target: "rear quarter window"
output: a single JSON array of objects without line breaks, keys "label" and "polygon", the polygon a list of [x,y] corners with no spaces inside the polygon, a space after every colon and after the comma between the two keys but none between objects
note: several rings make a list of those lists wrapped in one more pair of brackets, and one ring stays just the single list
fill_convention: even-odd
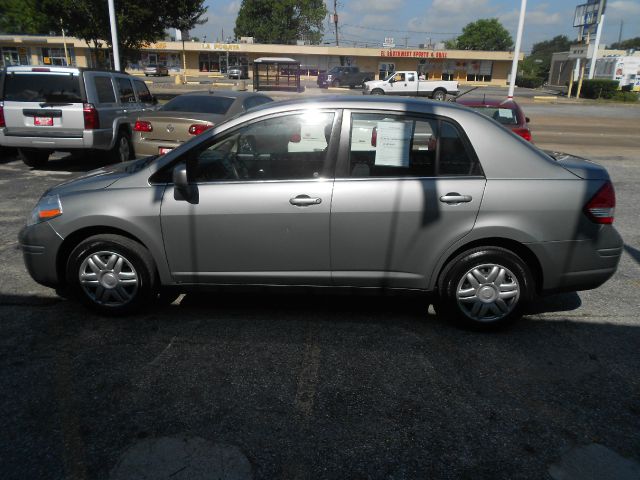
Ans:
[{"label": "rear quarter window", "polygon": [[6,75],[4,85],[4,93],[3,98],[5,101],[28,102],[38,102],[42,103],[49,102],[83,103],[80,86],[80,80],[77,75],[63,74],[35,73],[11,73]]},{"label": "rear quarter window", "polygon": [[112,82],[110,77],[100,76],[95,78],[95,86],[98,103],[115,103],[116,101],[115,93],[114,91]]}]

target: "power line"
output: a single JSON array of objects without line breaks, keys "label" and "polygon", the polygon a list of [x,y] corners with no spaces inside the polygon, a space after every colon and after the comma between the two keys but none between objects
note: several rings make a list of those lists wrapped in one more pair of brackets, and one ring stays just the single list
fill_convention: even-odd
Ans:
[{"label": "power line", "polygon": [[404,33],[415,34],[419,34],[442,35],[460,35],[462,32],[442,32],[420,31],[388,28],[386,27],[366,27],[357,25],[349,24],[342,24],[342,27],[349,27],[367,30]]}]

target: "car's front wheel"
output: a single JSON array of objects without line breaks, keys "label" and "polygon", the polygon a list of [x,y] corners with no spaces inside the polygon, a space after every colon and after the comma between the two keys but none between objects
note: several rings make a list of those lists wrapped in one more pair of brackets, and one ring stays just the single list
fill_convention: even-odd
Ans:
[{"label": "car's front wheel", "polygon": [[534,290],[533,279],[527,264],[512,251],[499,247],[480,247],[465,252],[455,258],[447,265],[440,278],[439,285],[439,297],[436,309],[439,314],[473,328],[480,329],[490,329],[505,325],[518,319],[522,314],[523,305],[530,300]]},{"label": "car's front wheel", "polygon": [[433,100],[440,101],[444,101],[446,98],[446,91],[442,89],[436,89],[433,94],[432,97]]},{"label": "car's front wheel", "polygon": [[150,254],[144,247],[134,240],[116,234],[105,234],[89,237],[73,249],[67,261],[66,278],[70,292],[88,307],[102,314],[114,315],[132,313],[158,297],[157,277],[154,264]]},{"label": "car's front wheel", "polygon": [[372,90],[371,95],[383,95],[385,94],[384,90],[377,88]]}]

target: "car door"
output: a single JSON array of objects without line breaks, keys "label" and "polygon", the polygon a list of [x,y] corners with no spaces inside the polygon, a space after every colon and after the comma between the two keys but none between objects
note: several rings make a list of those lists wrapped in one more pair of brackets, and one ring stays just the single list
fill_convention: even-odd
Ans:
[{"label": "car door", "polygon": [[174,280],[183,283],[302,284],[313,285],[329,285],[331,280],[329,244],[330,208],[333,183],[333,155],[328,155],[328,142],[323,133],[330,132],[338,113],[332,111],[314,111],[307,113],[290,113],[255,121],[213,138],[204,145],[183,155],[175,168],[185,165],[195,197],[186,199],[170,184],[162,197],[161,218],[166,255]]},{"label": "car door", "polygon": [[420,115],[384,113],[345,112],[340,145],[341,153],[334,187],[331,221],[331,253],[333,282],[337,285],[413,288],[426,288],[435,265],[445,249],[472,229],[478,212],[486,182],[476,157],[459,126],[445,119]]}]

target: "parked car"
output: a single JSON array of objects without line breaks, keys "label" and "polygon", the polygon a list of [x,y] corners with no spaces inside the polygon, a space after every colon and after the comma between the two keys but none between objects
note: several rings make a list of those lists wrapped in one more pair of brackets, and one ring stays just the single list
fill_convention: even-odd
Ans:
[{"label": "parked car", "polygon": [[154,76],[168,76],[169,74],[168,68],[164,65],[156,64],[148,64],[144,69],[144,75],[147,76],[151,75]]},{"label": "parked car", "polygon": [[[574,156],[551,157],[482,115],[454,104],[402,99],[344,97],[277,102],[264,105],[216,126],[167,154],[98,170],[45,192],[18,237],[27,268],[35,281],[73,296],[99,312],[111,314],[129,313],[149,303],[172,300],[181,292],[213,285],[257,285],[377,288],[427,293],[424,304],[435,303],[438,314],[482,329],[502,325],[521,316],[523,305],[547,291],[595,289],[614,274],[622,252],[623,242],[614,227],[615,192],[606,169],[596,164]],[[318,137],[320,127],[326,134],[324,142]]]},{"label": "parked car", "polygon": [[138,113],[154,109],[156,101],[143,81],[124,73],[71,67],[37,66],[10,66],[0,78],[0,146],[17,147],[24,163],[32,167],[41,167],[47,162],[50,154],[53,150],[68,151],[105,151],[113,161],[125,161],[134,157],[131,141],[132,123]]},{"label": "parked car", "polygon": [[227,73],[229,79],[249,79],[248,72],[245,67],[237,66],[233,66],[235,67],[230,67]]},{"label": "parked car", "polygon": [[456,96],[459,92],[459,85],[457,81],[434,80],[421,80],[418,71],[398,71],[390,74],[387,78],[380,80],[373,80],[365,82],[363,86],[363,95],[384,95],[409,96],[419,96],[428,97],[440,101],[444,101],[447,95],[451,95]]},{"label": "parked car", "polygon": [[162,154],[167,153],[179,145],[228,118],[257,106],[274,101],[270,97],[257,93],[229,91],[220,90],[213,92],[199,92],[189,93],[177,96],[153,112],[146,112],[138,117],[134,124],[133,142],[135,153],[139,157]]},{"label": "parked car", "polygon": [[317,85],[322,88],[345,86],[349,86],[351,88],[363,86],[365,82],[375,78],[374,72],[361,72],[359,67],[351,66],[335,66],[327,72],[319,72],[317,80]]},{"label": "parked car", "polygon": [[495,120],[502,125],[528,141],[532,141],[532,135],[528,125],[530,119],[526,117],[522,109],[513,99],[488,98],[484,97],[482,98],[458,98],[455,103],[466,106]]}]

